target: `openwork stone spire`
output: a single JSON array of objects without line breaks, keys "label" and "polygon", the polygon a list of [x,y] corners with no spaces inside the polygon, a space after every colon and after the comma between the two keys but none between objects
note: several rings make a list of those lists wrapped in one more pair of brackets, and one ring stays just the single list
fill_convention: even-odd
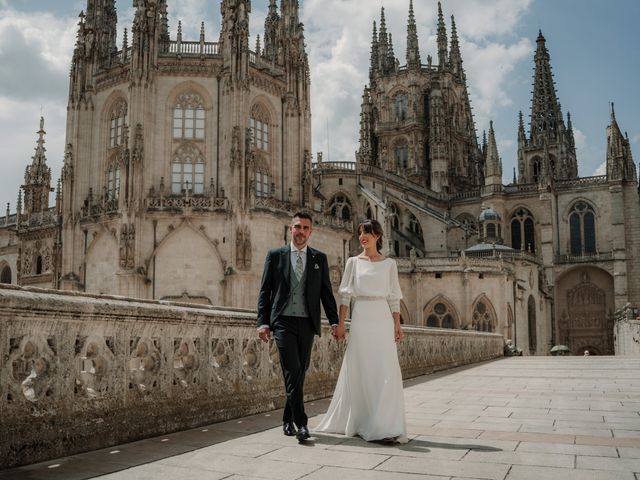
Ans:
[{"label": "openwork stone spire", "polygon": [[464,75],[462,64],[462,59],[454,16],[452,14],[451,19],[451,39],[449,59],[449,65],[451,70],[456,77],[462,80]]},{"label": "openwork stone spire", "polygon": [[531,142],[535,145],[541,145],[546,141],[554,141],[558,139],[559,131],[559,123],[562,122],[562,115],[556,94],[555,85],[551,69],[549,52],[546,47],[545,39],[540,30],[537,40],[537,49],[534,59],[535,63],[535,67],[531,113],[531,123],[530,136]]},{"label": "openwork stone spire", "polygon": [[447,39],[446,28],[442,11],[441,3],[438,1],[438,16],[437,39],[439,69],[444,70],[447,64]]},{"label": "openwork stone spire", "polygon": [[607,175],[609,180],[614,180],[635,181],[636,177],[636,168],[632,158],[629,139],[623,136],[616,119],[613,102],[611,105],[611,114],[610,123],[606,130],[607,136]]},{"label": "openwork stone spire", "polygon": [[421,64],[416,23],[414,13],[413,4],[413,0],[410,0],[408,24],[407,29],[407,48],[406,53],[407,67],[410,69],[420,69]]},{"label": "openwork stone spire", "polygon": [[45,142],[44,137],[46,133],[44,129],[44,118],[41,116],[37,143],[31,165],[28,166],[25,171],[25,183],[23,186],[24,191],[25,211],[28,214],[37,212],[48,209],[48,199],[51,188],[51,171],[46,162],[46,158],[45,154],[46,150],[44,146]]}]

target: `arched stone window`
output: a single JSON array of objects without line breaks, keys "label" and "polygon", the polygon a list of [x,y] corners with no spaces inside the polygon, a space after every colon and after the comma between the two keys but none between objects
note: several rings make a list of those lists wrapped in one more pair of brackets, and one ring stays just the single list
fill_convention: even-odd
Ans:
[{"label": "arched stone window", "polygon": [[529,251],[534,254],[536,250],[535,239],[534,219],[531,213],[527,209],[521,208],[512,214],[511,225],[511,230],[512,248],[518,250]]},{"label": "arched stone window", "polygon": [[478,331],[491,332],[495,331],[497,321],[495,311],[490,301],[485,296],[481,296],[475,303],[473,308],[472,323],[473,328]]},{"label": "arched stone window", "polygon": [[42,256],[38,255],[36,258],[35,265],[35,274],[38,275],[43,273],[43,260]]},{"label": "arched stone window", "polygon": [[399,209],[393,204],[392,203],[389,207],[389,220],[392,228],[396,230],[400,230]]},{"label": "arched stone window", "polygon": [[261,105],[257,104],[251,108],[249,123],[249,128],[251,129],[252,137],[252,143],[258,150],[269,151],[269,136],[270,132],[269,127],[269,116],[265,109]]},{"label": "arched stone window", "polygon": [[529,349],[531,353],[535,353],[537,346],[537,330],[536,313],[536,309],[535,300],[531,294],[528,299],[527,310],[528,321],[529,337]]},{"label": "arched stone window", "polygon": [[532,179],[531,179],[533,183],[537,183],[539,181],[541,172],[541,160],[539,157],[535,157],[532,161]]},{"label": "arched stone window", "polygon": [[120,188],[120,166],[117,159],[114,159],[111,163],[107,170],[106,175],[106,182],[105,182],[107,198],[109,200],[116,200],[119,198]]},{"label": "arched stone window", "polygon": [[190,144],[184,144],[177,149],[173,157],[172,164],[172,178],[171,182],[173,194],[181,194],[183,190],[189,190],[194,194],[204,194],[204,163],[203,156],[198,148]]},{"label": "arched stone window", "polygon": [[458,328],[459,323],[458,316],[452,304],[442,296],[438,296],[428,303],[423,312],[426,326],[440,328]]},{"label": "arched stone window", "polygon": [[200,140],[205,138],[205,111],[202,98],[198,95],[194,93],[184,93],[177,98],[173,112],[173,138],[178,139],[193,139]]},{"label": "arched stone window", "polygon": [[395,96],[393,100],[394,104],[393,111],[394,109],[394,121],[403,121],[407,118],[408,114],[408,96],[404,93],[400,93]]},{"label": "arched stone window", "polygon": [[347,221],[351,220],[352,214],[352,208],[351,203],[346,195],[339,193],[332,198],[330,205],[330,213],[333,217],[341,219]]},{"label": "arched stone window", "polygon": [[368,205],[367,205],[365,213],[365,217],[370,220],[374,219],[373,218],[373,213],[371,207]]},{"label": "arched stone window", "polygon": [[269,185],[270,177],[268,173],[260,170],[256,170],[256,180],[255,178],[256,185],[256,197],[268,197],[270,193],[270,189]]},{"label": "arched stone window", "polygon": [[424,238],[422,229],[420,223],[416,217],[411,213],[409,213],[409,219],[408,223],[409,227],[409,231],[415,235],[415,236],[421,240],[425,239]]},{"label": "arched stone window", "polygon": [[408,144],[405,142],[400,142],[395,145],[394,150],[394,157],[397,168],[402,169],[408,169]]},{"label": "arched stone window", "polygon": [[1,273],[0,274],[0,283],[5,284],[11,284],[12,282],[12,273],[11,268],[7,265],[5,265],[2,269]]},{"label": "arched stone window", "polygon": [[125,144],[126,140],[127,118],[127,102],[121,99],[112,109],[109,115],[109,148],[117,147]]},{"label": "arched stone window", "polygon": [[569,215],[570,235],[570,247],[571,255],[578,256],[596,254],[595,214],[593,208],[584,201],[579,201],[574,204]]}]

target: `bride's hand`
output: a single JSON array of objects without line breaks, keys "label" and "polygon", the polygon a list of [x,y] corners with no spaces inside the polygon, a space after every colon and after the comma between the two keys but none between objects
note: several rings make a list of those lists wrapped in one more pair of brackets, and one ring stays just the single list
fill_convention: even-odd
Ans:
[{"label": "bride's hand", "polygon": [[402,340],[404,335],[400,324],[396,322],[395,327],[394,336],[395,342],[398,342]]}]

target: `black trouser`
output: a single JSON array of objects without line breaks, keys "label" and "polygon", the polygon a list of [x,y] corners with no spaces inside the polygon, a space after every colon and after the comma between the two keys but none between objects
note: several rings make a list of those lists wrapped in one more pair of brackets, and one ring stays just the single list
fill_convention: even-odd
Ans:
[{"label": "black trouser", "polygon": [[310,318],[281,316],[276,319],[273,325],[273,334],[278,348],[285,386],[286,394],[286,400],[283,417],[283,422],[294,422],[298,428],[307,425],[307,416],[304,410],[304,381],[306,372],[309,366],[312,347],[315,333]]}]

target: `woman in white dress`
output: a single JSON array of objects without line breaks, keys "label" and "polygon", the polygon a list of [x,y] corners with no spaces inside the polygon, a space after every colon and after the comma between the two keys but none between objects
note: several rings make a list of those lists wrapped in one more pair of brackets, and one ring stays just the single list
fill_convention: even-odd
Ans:
[{"label": "woman in white dress", "polygon": [[339,290],[341,297],[337,338],[344,337],[345,321],[350,304],[353,300],[349,339],[333,398],[328,410],[316,431],[338,433],[350,436],[358,436],[368,441],[383,440],[403,443],[407,442],[402,377],[398,359],[396,343],[403,337],[400,321],[399,307],[402,296],[398,280],[397,266],[394,260],[383,257],[380,253],[382,242],[382,228],[377,220],[368,220],[358,226],[358,236],[364,251],[358,256],[349,258]]}]

